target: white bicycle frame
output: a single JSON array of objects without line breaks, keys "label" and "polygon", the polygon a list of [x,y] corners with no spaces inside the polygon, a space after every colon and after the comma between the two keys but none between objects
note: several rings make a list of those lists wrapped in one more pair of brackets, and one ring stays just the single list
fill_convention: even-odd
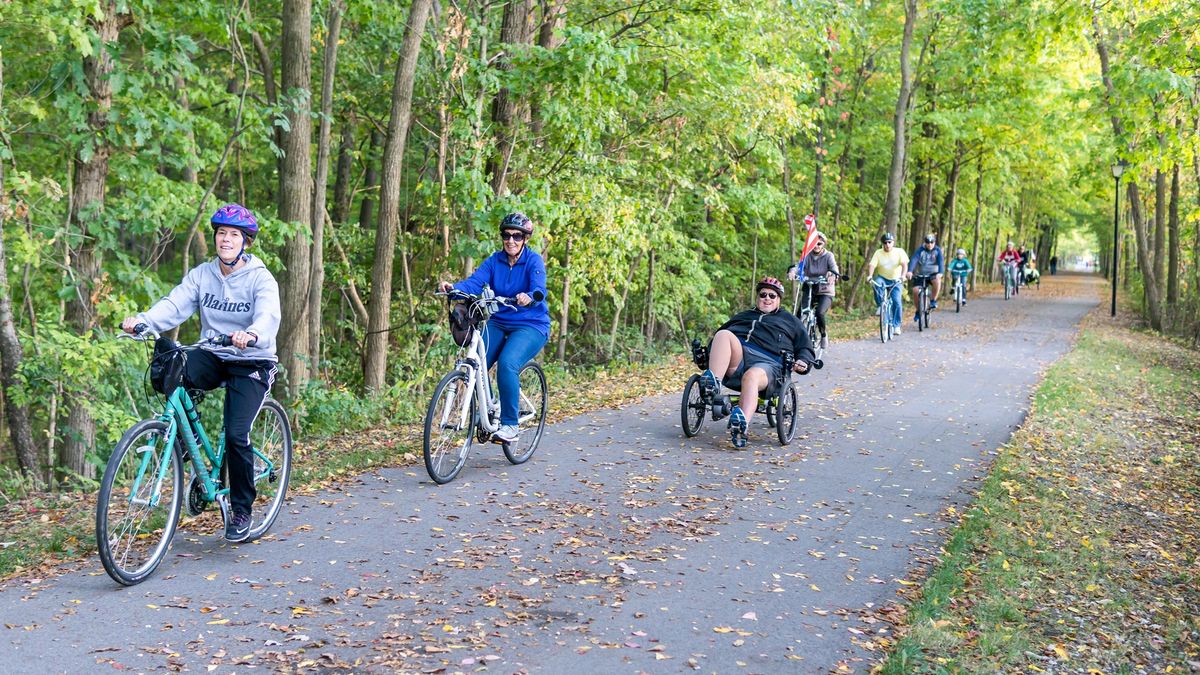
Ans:
[{"label": "white bicycle frame", "polygon": [[[478,414],[478,424],[486,433],[493,434],[499,430],[499,402],[493,397],[487,368],[486,349],[483,336],[487,322],[486,318],[473,331],[472,339],[464,354],[456,363],[456,368],[466,373],[468,389],[461,408],[458,412],[459,418],[455,428],[460,429],[466,428],[469,422],[470,404],[474,398]],[[533,405],[522,390],[519,396],[524,408],[531,411],[518,417],[518,426],[535,416]],[[445,409],[440,423],[444,427],[448,424],[452,410]]]}]

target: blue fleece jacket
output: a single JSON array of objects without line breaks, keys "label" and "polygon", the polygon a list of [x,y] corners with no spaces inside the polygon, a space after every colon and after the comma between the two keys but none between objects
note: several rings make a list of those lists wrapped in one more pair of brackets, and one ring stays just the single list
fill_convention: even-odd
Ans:
[{"label": "blue fleece jacket", "polygon": [[472,294],[479,294],[486,283],[498,296],[513,297],[522,292],[533,298],[542,297],[541,301],[534,302],[527,306],[514,308],[502,306],[490,320],[495,326],[505,329],[514,329],[526,326],[534,327],[548,338],[550,329],[550,320],[548,306],[544,299],[546,294],[546,275],[544,261],[540,255],[526,246],[515,263],[510,266],[506,252],[500,249],[484,260],[471,276],[453,285],[455,289]]}]

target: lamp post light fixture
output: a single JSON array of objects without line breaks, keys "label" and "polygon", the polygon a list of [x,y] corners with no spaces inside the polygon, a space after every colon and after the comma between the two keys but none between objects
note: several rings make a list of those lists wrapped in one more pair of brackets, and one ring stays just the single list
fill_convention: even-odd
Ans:
[{"label": "lamp post light fixture", "polygon": [[1111,171],[1114,178],[1114,204],[1112,269],[1111,274],[1112,283],[1111,304],[1111,317],[1116,316],[1119,251],[1119,192],[1120,178],[1128,166],[1126,159],[1122,159],[1111,166]]}]

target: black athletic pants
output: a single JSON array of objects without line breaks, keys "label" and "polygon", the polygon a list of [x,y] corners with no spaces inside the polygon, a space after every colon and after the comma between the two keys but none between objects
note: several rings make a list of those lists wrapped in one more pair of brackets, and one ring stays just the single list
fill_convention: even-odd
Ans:
[{"label": "black athletic pants", "polygon": [[185,386],[206,391],[225,385],[226,392],[224,405],[225,461],[228,471],[231,509],[236,514],[251,514],[256,492],[254,485],[254,458],[249,437],[252,424],[272,386],[277,367],[275,362],[264,360],[238,361],[224,361],[204,349],[189,350],[186,367]]}]

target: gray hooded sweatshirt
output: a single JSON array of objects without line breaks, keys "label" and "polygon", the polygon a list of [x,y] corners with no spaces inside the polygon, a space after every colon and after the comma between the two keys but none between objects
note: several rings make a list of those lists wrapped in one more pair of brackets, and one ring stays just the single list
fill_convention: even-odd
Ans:
[{"label": "gray hooded sweatshirt", "polygon": [[145,312],[137,315],[138,320],[148,325],[151,330],[161,333],[180,325],[199,309],[202,338],[223,334],[228,336],[239,330],[258,335],[255,346],[240,350],[234,347],[204,347],[224,361],[261,360],[276,361],[276,338],[281,320],[281,313],[278,284],[259,258],[247,255],[247,264],[226,276],[222,275],[219,262],[216,258],[198,265],[189,271],[181,283]]}]

